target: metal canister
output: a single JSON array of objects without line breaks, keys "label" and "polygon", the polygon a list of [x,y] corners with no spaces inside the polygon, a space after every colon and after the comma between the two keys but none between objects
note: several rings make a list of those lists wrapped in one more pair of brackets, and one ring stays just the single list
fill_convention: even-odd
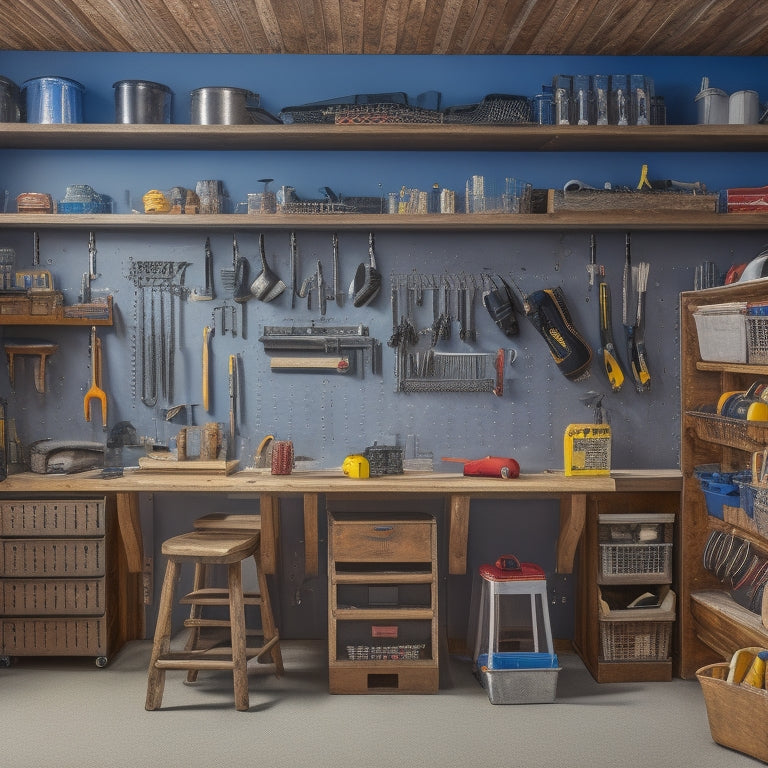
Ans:
[{"label": "metal canister", "polygon": [[170,123],[173,92],[168,86],[147,80],[123,80],[114,83],[115,95],[115,123],[126,124],[153,124]]},{"label": "metal canister", "polygon": [[0,122],[23,122],[23,117],[22,99],[19,87],[10,79],[0,76]]},{"label": "metal canister", "polygon": [[260,96],[246,89],[231,87],[203,87],[191,91],[191,123],[204,125],[225,124],[223,125],[249,124],[253,122],[249,109],[253,109],[259,106]]},{"label": "metal canister", "polygon": [[67,78],[51,76],[45,76],[28,80],[23,83],[20,89],[25,99],[26,116],[29,123],[83,123],[83,95],[85,88],[81,83]]}]

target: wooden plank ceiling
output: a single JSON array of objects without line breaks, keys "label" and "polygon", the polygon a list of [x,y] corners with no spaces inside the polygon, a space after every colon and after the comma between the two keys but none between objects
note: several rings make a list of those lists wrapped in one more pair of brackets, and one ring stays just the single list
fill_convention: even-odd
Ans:
[{"label": "wooden plank ceiling", "polygon": [[768,3],[764,0],[14,0],[0,3],[0,49],[10,50],[288,54],[415,54],[728,55],[765,55],[768,50]]}]

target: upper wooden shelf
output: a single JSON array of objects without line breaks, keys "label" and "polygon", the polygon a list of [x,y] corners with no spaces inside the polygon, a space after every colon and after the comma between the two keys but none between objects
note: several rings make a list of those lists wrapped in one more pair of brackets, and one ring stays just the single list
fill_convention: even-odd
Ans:
[{"label": "upper wooden shelf", "polygon": [[37,124],[1,123],[0,128],[0,148],[21,149],[84,149],[271,150],[478,151],[553,151],[557,152],[672,151],[676,152],[695,151],[746,152],[763,151],[768,145],[768,125],[584,126],[413,124],[348,125],[318,124],[212,126],[183,124]]},{"label": "upper wooden shelf", "polygon": [[634,230],[673,231],[743,231],[768,229],[768,214],[719,214],[697,211],[572,211],[547,214],[462,214],[448,215],[331,214],[261,215],[237,214],[203,215],[139,214],[0,214],[0,228],[27,229],[95,229],[111,230],[132,229],[157,230],[282,230],[345,231],[397,230],[448,231],[532,231],[553,229],[587,231]]}]

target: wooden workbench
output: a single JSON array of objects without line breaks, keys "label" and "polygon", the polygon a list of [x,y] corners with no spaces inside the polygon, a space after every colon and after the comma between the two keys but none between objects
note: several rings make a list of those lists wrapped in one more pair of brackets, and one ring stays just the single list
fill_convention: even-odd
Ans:
[{"label": "wooden workbench", "polygon": [[572,571],[576,549],[584,527],[587,493],[680,491],[683,486],[679,470],[615,470],[608,476],[567,477],[561,472],[523,474],[517,479],[466,477],[459,473],[410,472],[367,479],[352,479],[337,471],[317,471],[295,472],[290,475],[273,475],[267,471],[245,470],[228,475],[128,470],[121,477],[105,478],[97,471],[68,475],[14,474],[0,484],[0,495],[19,497],[46,494],[115,494],[121,537],[130,573],[140,573],[143,568],[143,546],[139,515],[139,493],[194,493],[259,494],[262,525],[262,558],[266,573],[276,573],[276,547],[279,501],[280,497],[303,496],[305,535],[305,567],[307,575],[316,575],[318,570],[318,543],[317,524],[318,496],[323,495],[329,499],[443,497],[448,512],[449,530],[449,574],[466,573],[468,528],[471,499],[559,498],[561,513],[557,553],[557,571],[564,574]]}]

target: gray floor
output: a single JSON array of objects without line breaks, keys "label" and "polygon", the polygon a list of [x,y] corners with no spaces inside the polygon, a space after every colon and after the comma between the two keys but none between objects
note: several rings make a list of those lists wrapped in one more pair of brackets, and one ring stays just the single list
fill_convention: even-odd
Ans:
[{"label": "gray floor", "polygon": [[556,702],[536,705],[492,705],[471,672],[468,658],[450,657],[438,695],[330,695],[327,691],[326,653],[324,643],[284,642],[287,675],[278,680],[262,665],[254,665],[250,678],[250,712],[237,712],[232,705],[231,676],[226,673],[202,673],[196,687],[183,684],[184,672],[168,672],[162,711],[148,712],[143,709],[150,642],[130,643],[101,670],[89,659],[21,659],[0,673],[1,764],[21,768],[193,768],[211,766],[386,768],[413,766],[516,768],[592,768],[636,766],[640,768],[735,768],[761,765],[758,761],[713,743],[698,682],[596,684],[575,654],[562,654]]}]

